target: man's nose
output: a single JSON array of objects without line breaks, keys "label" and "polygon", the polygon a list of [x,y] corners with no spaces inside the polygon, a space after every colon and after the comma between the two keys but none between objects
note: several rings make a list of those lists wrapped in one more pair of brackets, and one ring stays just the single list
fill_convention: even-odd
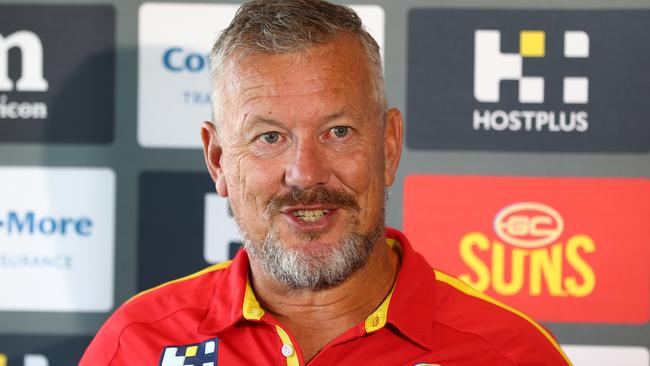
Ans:
[{"label": "man's nose", "polygon": [[327,183],[331,175],[328,158],[322,146],[316,141],[300,141],[286,169],[285,176],[285,183],[289,186],[294,186],[303,189],[307,189]]}]

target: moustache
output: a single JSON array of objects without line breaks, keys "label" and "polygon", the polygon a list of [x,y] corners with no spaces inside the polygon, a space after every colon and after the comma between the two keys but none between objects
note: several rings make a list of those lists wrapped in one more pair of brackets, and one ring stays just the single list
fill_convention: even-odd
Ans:
[{"label": "moustache", "polygon": [[350,194],[344,191],[326,188],[326,187],[319,186],[308,190],[304,190],[296,187],[292,187],[291,191],[273,198],[269,202],[265,210],[265,217],[269,219],[278,213],[284,206],[315,205],[321,204],[326,205],[333,205],[340,208],[350,209],[358,211],[360,208],[356,199]]}]

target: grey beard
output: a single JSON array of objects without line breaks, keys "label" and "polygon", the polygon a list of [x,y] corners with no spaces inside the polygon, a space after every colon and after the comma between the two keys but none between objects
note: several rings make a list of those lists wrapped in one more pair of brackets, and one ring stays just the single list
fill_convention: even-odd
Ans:
[{"label": "grey beard", "polygon": [[[300,289],[321,290],[335,286],[345,280],[358,270],[364,266],[373,250],[376,242],[382,237],[384,229],[383,222],[383,217],[380,217],[374,228],[366,235],[351,231],[346,232],[338,244],[318,251],[309,249],[302,251],[283,247],[275,229],[271,229],[262,243],[255,243],[244,235],[244,246],[253,260],[260,265],[264,272],[279,282],[293,289]],[[306,241],[316,239],[313,235],[305,237]],[[308,242],[300,245],[309,246]]]}]

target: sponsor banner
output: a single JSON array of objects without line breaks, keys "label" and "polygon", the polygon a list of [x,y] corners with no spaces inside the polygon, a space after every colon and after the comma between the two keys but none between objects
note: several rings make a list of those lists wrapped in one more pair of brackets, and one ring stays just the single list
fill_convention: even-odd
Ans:
[{"label": "sponsor banner", "polygon": [[[139,10],[138,56],[139,54],[138,141],[141,146],[152,148],[200,148],[200,123],[211,119],[212,101],[209,80],[209,51],[220,32],[228,26],[239,6],[234,4],[189,4],[167,3],[144,3]],[[382,7],[371,5],[351,6],[356,10],[368,29],[383,50],[384,28],[384,13]]]},{"label": "sponsor banner", "polygon": [[85,349],[93,338],[89,336],[59,336],[31,335],[0,335],[0,366],[66,366],[78,364]]},{"label": "sponsor banner", "polygon": [[115,176],[112,170],[104,168],[42,168],[0,167],[0,263],[0,311],[106,312],[113,307],[113,292],[115,184]]},{"label": "sponsor banner", "polygon": [[[113,6],[80,5],[0,5],[0,142],[104,143],[112,143],[114,123],[115,15]],[[61,26],[61,24],[74,24],[74,26]]]},{"label": "sponsor banner", "polygon": [[650,72],[647,67],[650,62],[650,48],[641,46],[650,43],[650,10],[508,10],[414,9],[409,15],[408,107],[407,144],[410,148],[427,150],[434,149],[624,152],[646,152],[650,150],[650,124],[646,123],[650,110]]},{"label": "sponsor banner", "polygon": [[140,175],[140,206],[139,216],[140,228],[138,250],[138,289],[143,290],[197,271],[209,265],[233,258],[241,246],[241,240],[227,200],[218,196],[214,193],[214,185],[207,173],[189,173],[145,172]]},{"label": "sponsor banner", "polygon": [[644,323],[648,321],[650,308],[650,248],[647,244],[650,233],[650,180],[615,178],[553,178],[415,175],[406,178],[404,192],[404,229],[416,249],[423,254],[432,265],[461,279],[476,288],[543,321],[623,323]]},{"label": "sponsor banner", "polygon": [[647,348],[643,347],[617,346],[562,345],[562,348],[572,362],[574,366],[591,366],[595,365],[602,366],[618,366],[622,365],[631,366],[650,366],[650,356]]}]

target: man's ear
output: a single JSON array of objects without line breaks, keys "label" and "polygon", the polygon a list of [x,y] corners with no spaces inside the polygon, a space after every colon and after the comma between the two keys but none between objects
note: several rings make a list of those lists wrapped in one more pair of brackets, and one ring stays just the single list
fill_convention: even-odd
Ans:
[{"label": "man's ear", "polygon": [[213,123],[206,121],[201,124],[201,136],[205,161],[209,172],[215,184],[215,188],[218,194],[222,197],[227,197],[228,193],[227,186],[221,160],[223,152],[218,133],[216,128]]},{"label": "man's ear", "polygon": [[403,139],[403,120],[401,112],[396,108],[390,108],[387,113],[384,139],[385,169],[385,184],[387,187],[392,185],[395,179],[397,170],[401,156]]}]

